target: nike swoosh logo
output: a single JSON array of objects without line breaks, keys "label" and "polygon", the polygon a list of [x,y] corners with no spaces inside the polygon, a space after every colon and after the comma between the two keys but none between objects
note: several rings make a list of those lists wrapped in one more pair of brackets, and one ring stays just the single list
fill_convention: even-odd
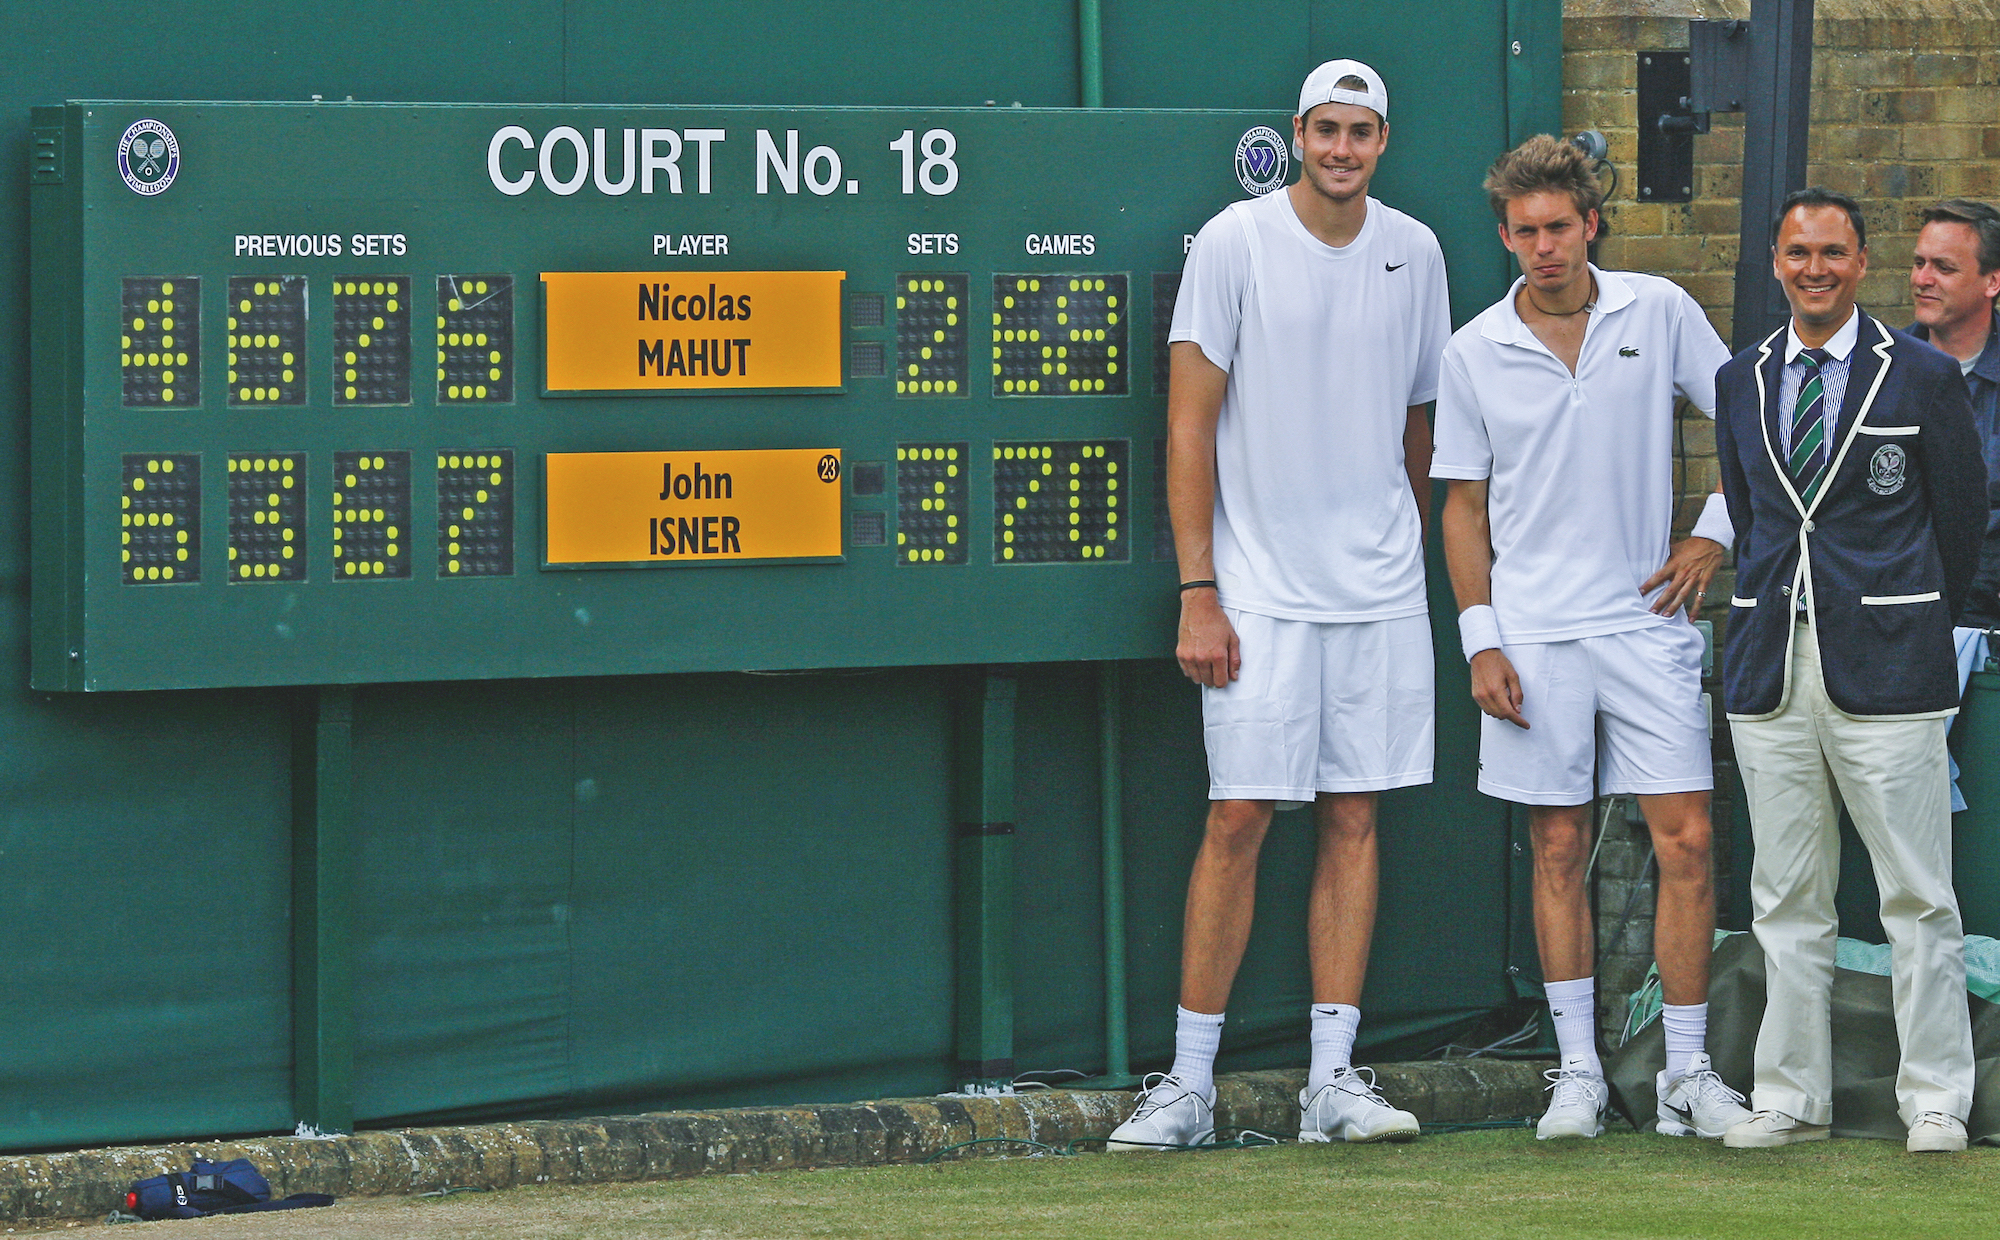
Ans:
[{"label": "nike swoosh logo", "polygon": [[1385,264],[1385,271],[1394,272],[1407,264],[1406,263],[1389,264]]}]

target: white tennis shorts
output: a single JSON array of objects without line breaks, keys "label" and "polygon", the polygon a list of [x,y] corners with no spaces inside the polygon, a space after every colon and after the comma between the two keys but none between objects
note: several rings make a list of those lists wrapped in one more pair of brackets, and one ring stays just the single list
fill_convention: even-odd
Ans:
[{"label": "white tennis shorts", "polygon": [[1434,662],[1428,616],[1353,623],[1291,621],[1223,608],[1240,639],[1241,667],[1238,679],[1221,689],[1203,688],[1203,710],[1212,799],[1270,800],[1296,804],[1312,801],[1319,792],[1367,792],[1431,782],[1433,771]]},{"label": "white tennis shorts", "polygon": [[1702,637],[1692,624],[1679,620],[1639,629],[1570,641],[1505,646],[1504,651],[1520,677],[1527,730],[1491,716],[1482,716],[1479,791],[1495,797],[1530,805],[1581,805],[1598,795],[1671,793],[1712,789],[1713,773],[1707,716],[1701,698]]}]

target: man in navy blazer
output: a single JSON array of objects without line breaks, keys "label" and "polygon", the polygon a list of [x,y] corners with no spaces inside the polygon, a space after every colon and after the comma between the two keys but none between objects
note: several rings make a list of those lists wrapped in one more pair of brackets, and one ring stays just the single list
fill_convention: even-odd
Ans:
[{"label": "man in navy blazer", "polygon": [[1832,1116],[1830,998],[1837,935],[1838,809],[1844,802],[1873,861],[1893,958],[1892,983],[1901,1057],[1896,1090],[1911,1152],[1962,1150],[1974,1083],[1961,924],[1952,879],[1946,720],[1959,706],[1952,624],[1974,575],[1986,521],[1986,470],[1964,380],[1953,360],[1858,310],[1854,293],[1867,267],[1865,224],[1853,199],[1817,188],[1791,194],[1773,225],[1773,266],[1794,311],[1789,325],[1726,363],[1717,375],[1718,458],[1736,540],[1737,574],[1725,654],[1725,702],[1749,801],[1756,850],[1751,877],[1755,932],[1767,958],[1767,1003],[1755,1054],[1754,1116],[1728,1131],[1725,1145],[1753,1148],[1826,1138]]}]

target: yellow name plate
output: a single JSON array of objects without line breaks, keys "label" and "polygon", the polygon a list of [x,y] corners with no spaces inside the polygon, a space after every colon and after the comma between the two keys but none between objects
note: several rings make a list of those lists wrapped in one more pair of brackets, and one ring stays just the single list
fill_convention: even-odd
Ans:
[{"label": "yellow name plate", "polygon": [[712,272],[544,272],[545,390],[549,394],[817,390],[841,388],[841,290],[845,273],[840,271]]},{"label": "yellow name plate", "polygon": [[840,448],[719,451],[553,453],[545,456],[546,564],[572,566],[838,559],[842,553]]}]

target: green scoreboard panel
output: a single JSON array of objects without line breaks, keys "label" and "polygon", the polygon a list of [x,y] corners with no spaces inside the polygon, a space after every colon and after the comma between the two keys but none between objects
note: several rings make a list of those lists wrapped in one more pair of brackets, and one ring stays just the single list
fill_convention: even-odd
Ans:
[{"label": "green scoreboard panel", "polygon": [[1213,111],[923,110],[86,102],[36,110],[33,175],[34,685],[48,689],[122,689],[1150,657],[1171,649],[1175,575],[1160,493],[1167,328],[1190,235],[1227,203],[1287,181],[1281,116]]}]

